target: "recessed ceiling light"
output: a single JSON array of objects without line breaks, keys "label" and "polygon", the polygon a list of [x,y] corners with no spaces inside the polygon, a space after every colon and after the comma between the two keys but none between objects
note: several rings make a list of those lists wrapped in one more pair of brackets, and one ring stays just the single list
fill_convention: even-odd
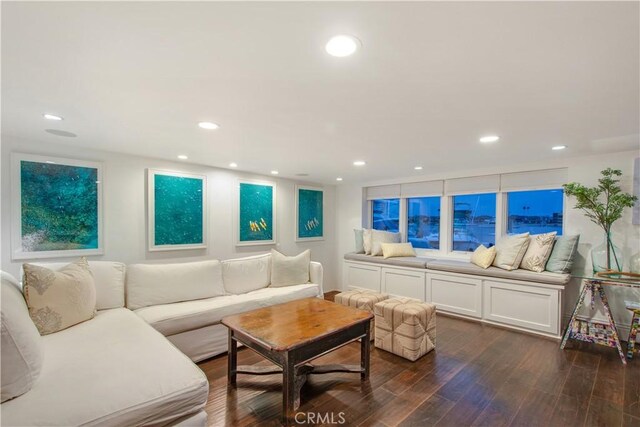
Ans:
[{"label": "recessed ceiling light", "polygon": [[343,181],[343,178],[342,177],[338,177],[337,176],[336,181]]},{"label": "recessed ceiling light", "polygon": [[238,167],[237,163],[233,162],[229,164],[229,167],[233,168],[237,168]]},{"label": "recessed ceiling light", "polygon": [[215,123],[211,122],[199,122],[198,125],[201,128],[209,130],[214,130],[219,128],[219,125]]},{"label": "recessed ceiling light", "polygon": [[366,162],[365,161],[357,160],[358,161],[354,161],[353,164],[355,166],[362,166],[366,165]]},{"label": "recessed ceiling light", "polygon": [[63,117],[55,115],[45,113],[43,116],[44,118],[50,120],[59,121],[63,120]]},{"label": "recessed ceiling light", "polygon": [[565,145],[556,145],[558,146],[554,146],[553,145],[552,150],[563,150],[567,148],[567,146]]},{"label": "recessed ceiling light", "polygon": [[345,57],[353,54],[358,48],[361,43],[358,39],[352,36],[346,35],[338,35],[331,38],[328,42],[325,47],[326,51],[331,55],[337,57]]},{"label": "recessed ceiling light", "polygon": [[482,137],[478,140],[482,143],[490,143],[497,142],[500,138],[500,137],[495,135],[491,135],[489,136]]},{"label": "recessed ceiling light", "polygon": [[187,160],[188,158],[188,156],[186,155],[178,155],[177,158],[181,160]]},{"label": "recessed ceiling light", "polygon": [[272,170],[271,173],[271,174],[276,175],[280,174],[278,173],[280,172],[276,170]]},{"label": "recessed ceiling light", "polygon": [[421,170],[424,168],[421,166],[416,166],[415,165],[414,170]]}]

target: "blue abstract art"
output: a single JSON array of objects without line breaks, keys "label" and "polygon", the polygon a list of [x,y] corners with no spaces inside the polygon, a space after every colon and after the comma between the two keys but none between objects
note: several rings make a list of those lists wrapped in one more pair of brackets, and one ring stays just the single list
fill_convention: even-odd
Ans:
[{"label": "blue abstract art", "polygon": [[297,240],[319,240],[323,238],[324,223],[323,220],[323,190],[318,188],[306,187],[298,186],[296,190],[297,192],[297,232],[296,236]]},{"label": "blue abstract art", "polygon": [[260,183],[240,182],[239,187],[238,244],[270,244],[275,242],[275,188],[273,184],[269,183]]},{"label": "blue abstract art", "polygon": [[196,249],[206,247],[205,236],[205,215],[206,181],[205,176],[149,170],[149,196],[150,250]]}]

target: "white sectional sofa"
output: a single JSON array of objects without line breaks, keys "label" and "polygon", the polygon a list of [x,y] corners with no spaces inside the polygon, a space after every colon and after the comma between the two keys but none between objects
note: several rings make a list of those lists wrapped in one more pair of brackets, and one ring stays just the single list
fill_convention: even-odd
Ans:
[{"label": "white sectional sofa", "polygon": [[[2,426],[149,425],[207,425],[205,408],[209,387],[205,374],[191,361],[198,361],[227,351],[227,331],[219,322],[223,316],[296,299],[322,296],[322,265],[311,261],[309,283],[283,287],[270,287],[271,258],[269,254],[220,262],[215,260],[179,264],[125,265],[117,262],[89,261],[95,279],[97,315],[92,319],[56,333],[41,337],[35,332],[42,362],[30,391],[2,403],[0,409]],[[23,318],[22,324],[31,323],[26,306],[18,285],[2,279],[3,336],[6,314],[15,313]],[[2,374],[9,374],[30,355],[18,355],[8,362],[3,351]],[[54,270],[67,263],[42,263]]]}]

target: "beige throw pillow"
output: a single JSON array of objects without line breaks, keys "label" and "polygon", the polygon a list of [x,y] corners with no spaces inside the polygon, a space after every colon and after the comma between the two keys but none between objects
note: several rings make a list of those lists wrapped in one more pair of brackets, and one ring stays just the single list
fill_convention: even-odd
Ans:
[{"label": "beige throw pillow", "polygon": [[23,264],[24,276],[23,291],[31,317],[41,335],[51,334],[90,319],[94,317],[96,310],[96,291],[93,276],[86,259],[84,257],[56,271],[40,266],[29,264]]},{"label": "beige throw pillow", "polygon": [[553,248],[555,239],[557,233],[556,231],[548,233],[530,236],[530,240],[528,248],[522,260],[520,268],[536,272],[544,272],[545,266]]},{"label": "beige throw pillow", "polygon": [[364,253],[367,255],[371,255],[372,243],[372,229],[363,229],[363,245]]},{"label": "beige throw pillow", "polygon": [[514,270],[518,268],[527,250],[529,243],[529,233],[527,233],[505,236],[497,242],[495,246],[496,252],[496,256],[493,262],[494,266],[507,270]]},{"label": "beige throw pillow", "polygon": [[271,287],[280,287],[304,284],[309,283],[310,277],[309,273],[310,257],[310,250],[306,250],[300,254],[295,256],[286,256],[275,250],[271,250],[271,259],[272,263],[271,274]]},{"label": "beige throw pillow", "polygon": [[401,237],[400,233],[394,233],[385,231],[377,230],[372,230],[371,256],[382,256],[383,254],[381,245],[384,243],[400,243]]},{"label": "beige throw pillow", "polygon": [[484,245],[480,245],[471,255],[471,263],[472,263],[486,270],[490,266],[491,266],[494,260],[496,255],[496,251],[495,246],[487,249]]},{"label": "beige throw pillow", "polygon": [[383,256],[385,259],[393,257],[415,257],[416,253],[411,243],[381,243],[382,250]]}]

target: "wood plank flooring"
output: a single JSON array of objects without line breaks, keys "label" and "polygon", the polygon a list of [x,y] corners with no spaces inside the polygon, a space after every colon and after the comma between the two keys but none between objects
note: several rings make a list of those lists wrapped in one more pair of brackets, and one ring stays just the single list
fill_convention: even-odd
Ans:
[{"label": "wood plank flooring", "polygon": [[[389,353],[372,347],[370,382],[361,383],[358,375],[343,374],[312,376],[302,389],[299,419],[302,425],[335,425],[362,426],[640,426],[640,355],[624,368],[615,350],[584,343],[570,342],[567,350],[561,351],[556,341],[440,315],[437,319],[437,349],[413,363]],[[226,382],[226,354],[199,363],[209,380],[210,392],[206,409],[211,426],[279,426],[282,399],[280,376],[238,376],[238,388],[228,392]],[[319,363],[359,363],[359,343],[352,343],[319,359]],[[238,352],[238,364],[269,365],[266,361],[248,348]]]}]

